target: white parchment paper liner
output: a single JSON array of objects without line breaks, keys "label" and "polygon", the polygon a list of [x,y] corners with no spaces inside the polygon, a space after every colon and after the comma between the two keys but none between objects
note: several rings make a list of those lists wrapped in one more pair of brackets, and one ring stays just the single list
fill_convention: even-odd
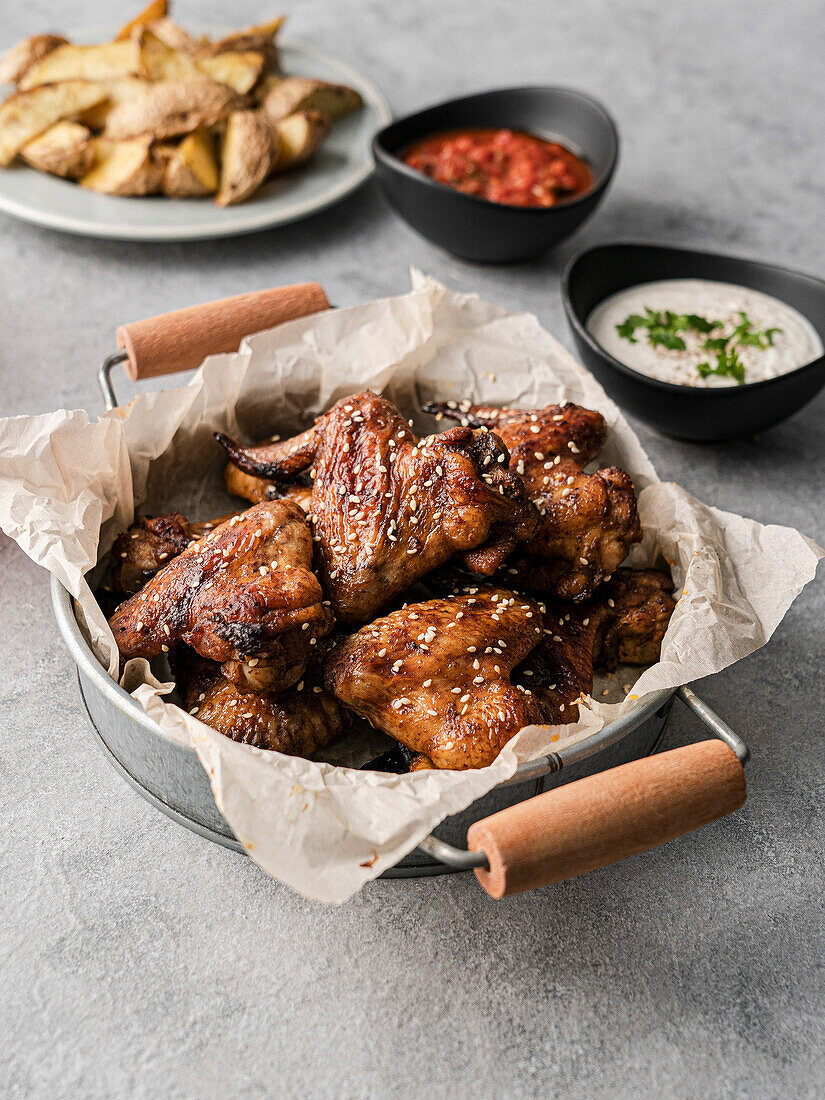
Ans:
[{"label": "white parchment paper liner", "polygon": [[79,411],[0,420],[0,525],[32,559],[53,573],[77,600],[80,619],[101,662],[115,676],[118,662],[114,640],[85,579],[137,508],[154,513],[177,507],[196,520],[228,510],[220,489],[223,455],[211,436],[219,428],[252,440],[301,428],[336,399],[366,387],[388,394],[426,432],[433,422],[416,414],[419,396],[531,407],[568,399],[603,412],[611,430],[599,463],[624,466],[635,479],[645,536],[630,558],[633,565],[651,564],[662,556],[670,563],[679,600],[657,664],[643,672],[626,701],[584,705],[578,724],[551,729],[531,726],[514,738],[491,767],[471,773],[425,772],[396,776],[314,762],[235,744],[163,698],[170,688],[156,680],[145,661],[131,661],[123,682],[147,713],[171,736],[194,747],[209,775],[218,807],[253,859],[270,874],[310,898],[339,903],[405,855],[447,815],[458,812],[513,773],[519,763],[588,735],[633,706],[634,699],[657,689],[674,687],[720,670],[764,645],[814,571],[823,550],[796,530],[756,522],[702,505],[676,485],[661,482],[626,420],[597,383],[531,315],[506,312],[471,296],[453,294],[435,280],[415,274],[410,294],[302,319],[247,339],[237,354],[209,357],[187,386],[145,395],[93,422]]}]

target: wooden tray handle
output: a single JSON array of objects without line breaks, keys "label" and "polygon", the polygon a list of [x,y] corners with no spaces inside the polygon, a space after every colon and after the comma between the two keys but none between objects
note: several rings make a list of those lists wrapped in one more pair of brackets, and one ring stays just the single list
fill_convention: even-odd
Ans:
[{"label": "wooden tray handle", "polygon": [[747,795],[743,768],[733,751],[719,740],[708,740],[638,760],[560,787],[508,808],[472,825],[467,833],[468,849],[485,852],[490,869],[474,871],[485,890],[497,899],[582,874],[662,844],[741,808]]},{"label": "wooden tray handle", "polygon": [[207,355],[235,351],[244,337],[288,321],[330,308],[325,292],[318,283],[308,283],[248,293],[179,310],[122,326],[117,331],[117,346],[127,352],[126,372],[133,381],[196,368]]}]

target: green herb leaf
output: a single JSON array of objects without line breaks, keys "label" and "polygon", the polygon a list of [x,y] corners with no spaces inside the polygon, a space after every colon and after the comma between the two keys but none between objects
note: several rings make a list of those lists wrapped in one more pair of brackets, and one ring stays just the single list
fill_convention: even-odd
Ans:
[{"label": "green herb leaf", "polygon": [[704,342],[703,347],[708,350],[718,351],[723,350],[727,347],[728,342],[731,338],[730,336],[726,337],[709,338]]},{"label": "green herb leaf", "polygon": [[634,335],[637,328],[645,326],[646,322],[646,318],[638,314],[634,314],[627,317],[625,321],[615,326],[618,335],[632,343],[638,343]]},{"label": "green herb leaf", "polygon": [[712,374],[733,377],[740,385],[745,383],[745,367],[734,347],[729,351],[723,350],[717,353],[717,365],[713,367],[707,362],[697,364],[697,370],[701,378],[706,378]]},{"label": "green herb leaf", "polygon": [[713,331],[714,329],[722,327],[722,322],[717,320],[711,321],[698,315],[692,314],[687,314],[686,318],[689,324],[689,327],[696,331],[704,334]]},{"label": "green herb leaf", "polygon": [[653,328],[648,330],[648,344],[662,346],[670,350],[685,350],[686,346],[685,341],[672,330],[663,327]]}]

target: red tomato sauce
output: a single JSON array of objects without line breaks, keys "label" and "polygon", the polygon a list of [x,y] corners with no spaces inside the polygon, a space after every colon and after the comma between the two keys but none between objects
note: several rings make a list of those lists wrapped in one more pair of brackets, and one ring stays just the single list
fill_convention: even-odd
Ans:
[{"label": "red tomato sauce", "polygon": [[403,155],[405,163],[435,180],[464,193],[498,203],[529,207],[546,207],[570,200],[587,192],[593,185],[592,171],[585,161],[561,144],[545,140],[529,133],[509,129],[476,128],[439,133],[414,143]]}]

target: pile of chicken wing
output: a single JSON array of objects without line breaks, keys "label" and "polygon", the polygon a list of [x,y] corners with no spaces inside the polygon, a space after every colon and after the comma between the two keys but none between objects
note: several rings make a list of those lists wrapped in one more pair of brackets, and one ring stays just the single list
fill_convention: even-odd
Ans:
[{"label": "pile of chicken wing", "polygon": [[628,473],[614,466],[588,472],[604,443],[607,428],[601,414],[569,403],[530,411],[452,403],[425,405],[423,411],[457,424],[420,439],[392,402],[368,391],[340,400],[308,430],[290,439],[248,447],[218,433],[229,459],[224,478],[229,492],[253,504],[244,511],[197,525],[178,513],[140,519],[116,540],[112,584],[124,599],[109,620],[123,659],[167,655],[188,712],[240,743],[307,757],[337,739],[359,717],[399,742],[399,749],[374,766],[399,770],[479,768],[490,764],[509,740],[526,724],[559,725],[577,721],[579,701],[592,692],[594,668],[655,662],[673,607],[670,576],[660,571],[621,568],[631,545],[641,539],[634,487]]}]

